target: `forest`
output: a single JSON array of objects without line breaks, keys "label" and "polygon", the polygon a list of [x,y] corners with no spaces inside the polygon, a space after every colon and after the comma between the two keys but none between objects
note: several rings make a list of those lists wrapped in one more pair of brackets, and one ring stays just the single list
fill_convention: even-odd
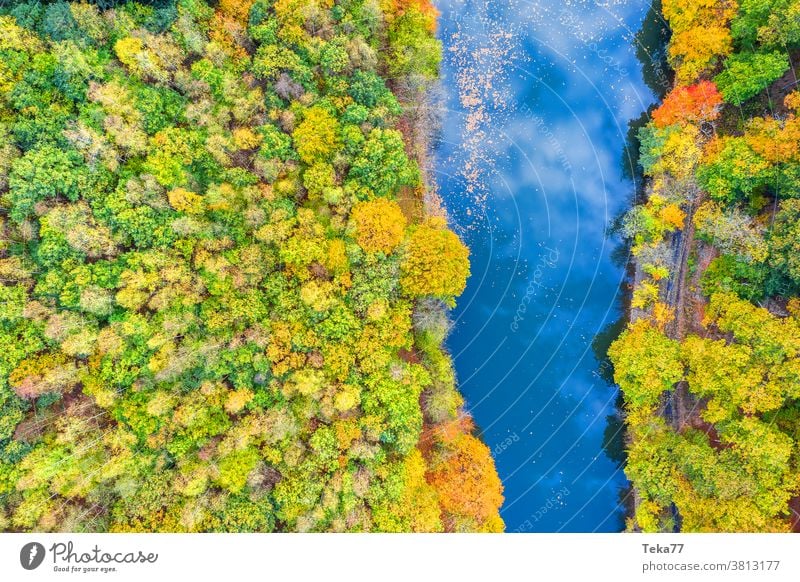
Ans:
[{"label": "forest", "polygon": [[631,301],[631,322],[609,352],[624,399],[628,455],[626,473],[634,487],[636,506],[627,529],[648,532],[666,531],[773,532],[800,531],[800,214],[800,90],[795,72],[800,64],[800,3],[792,0],[663,0],[662,12],[671,29],[667,58],[674,72],[674,85],[639,133],[640,165],[646,179],[646,199],[626,214],[621,229],[631,241],[636,270]]},{"label": "forest", "polygon": [[[452,361],[442,345],[449,328],[448,313],[469,276],[469,251],[438,213],[430,211],[418,115],[442,59],[434,7],[425,0],[180,0],[148,2],[0,2],[0,530],[91,532],[300,531],[501,532],[502,487],[488,448],[477,436],[456,385]],[[736,345],[707,341],[709,353],[740,350],[772,373],[759,398],[740,396],[746,412],[723,406],[726,440],[760,448],[745,454],[769,479],[752,502],[771,528],[797,485],[791,428],[799,426],[788,402],[797,346],[739,330]],[[748,288],[781,261],[782,280],[800,283],[800,264],[790,251],[798,206],[782,201],[775,240],[764,243],[756,230],[759,209],[767,209],[769,177],[778,172],[787,189],[800,174],[781,148],[767,148],[760,136],[782,135],[790,149],[793,120],[753,120],[747,136],[722,138],[715,164],[736,164],[744,154],[764,161],[761,183],[722,183],[715,165],[707,164],[719,216],[728,216],[725,204],[751,202],[735,216],[749,222],[761,262],[724,254],[718,267],[743,275],[730,284],[720,275],[708,283]],[[736,61],[774,76],[786,63],[775,63],[770,44],[749,28],[739,33],[754,46]],[[652,134],[687,137],[694,125],[684,118]],[[677,349],[654,328],[641,332],[672,355]],[[748,96],[750,88],[720,81],[722,95]],[[645,374],[672,379],[675,357]],[[715,453],[694,437],[698,467]],[[666,502],[673,489],[648,488],[652,504]],[[672,447],[665,428],[663,439],[636,445],[648,449]],[[775,320],[771,326],[798,326],[796,320]],[[758,25],[766,15],[746,16]]]}]

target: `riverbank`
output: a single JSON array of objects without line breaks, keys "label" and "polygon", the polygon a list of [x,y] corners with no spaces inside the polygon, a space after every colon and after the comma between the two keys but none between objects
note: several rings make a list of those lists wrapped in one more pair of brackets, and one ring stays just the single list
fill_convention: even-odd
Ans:
[{"label": "riverbank", "polygon": [[[797,529],[798,465],[791,455],[797,425],[792,406],[797,384],[784,370],[793,364],[800,336],[796,298],[798,287],[796,277],[784,268],[797,250],[780,242],[795,207],[790,200],[798,190],[790,151],[796,151],[796,113],[800,98],[793,90],[798,59],[795,51],[773,51],[769,39],[753,46],[736,37],[760,18],[733,6],[701,9],[690,19],[679,18],[675,2],[665,2],[664,16],[675,21],[669,50],[677,81],[640,133],[640,162],[647,177],[646,199],[627,214],[623,227],[632,240],[636,266],[631,299],[631,323],[610,350],[625,401],[629,454],[626,472],[633,484],[637,501],[627,528],[636,531],[788,531]],[[696,63],[688,57],[679,35],[712,24],[731,41]],[[751,82],[752,75],[762,75],[757,83]]]},{"label": "riverbank", "polygon": [[295,1],[125,2],[108,11],[88,2],[0,5],[0,35],[8,62],[0,85],[5,163],[0,163],[0,220],[1,244],[0,375],[0,530],[128,532],[500,532],[502,487],[487,446],[474,436],[443,344],[449,324],[441,309],[463,292],[469,272],[468,250],[444,221],[428,213],[404,212],[397,196],[423,196],[427,185],[412,152],[428,143],[408,143],[398,124],[404,110],[389,86],[410,88],[437,77],[441,48],[434,36],[436,13],[428,2],[314,4],[308,12]]},{"label": "riverbank", "polygon": [[[451,442],[463,435],[472,439],[475,461],[480,460],[470,471],[471,475],[463,474],[463,487],[470,487],[469,479],[474,479],[476,486],[484,490],[474,490],[464,501],[476,508],[477,514],[482,517],[481,532],[502,532],[505,526],[497,511],[502,503],[502,487],[493,459],[472,418],[465,408],[464,399],[459,390],[452,359],[445,346],[445,341],[451,329],[450,311],[454,305],[431,297],[418,302],[415,308],[416,343],[413,351],[401,351],[401,356],[406,362],[426,365],[432,376],[433,386],[420,394],[420,406],[426,412],[422,432],[418,446],[430,464],[438,441]],[[406,155],[416,163],[421,175],[420,186],[416,188],[402,188],[397,195],[397,201],[410,224],[447,224],[448,216],[439,196],[437,182],[434,176],[436,165],[433,138],[441,124],[441,103],[435,102],[435,95],[441,97],[441,79],[417,77],[389,84],[404,110],[395,127],[403,133]],[[469,531],[468,523],[445,519],[445,531]],[[432,358],[431,349],[437,349],[439,354]]]}]

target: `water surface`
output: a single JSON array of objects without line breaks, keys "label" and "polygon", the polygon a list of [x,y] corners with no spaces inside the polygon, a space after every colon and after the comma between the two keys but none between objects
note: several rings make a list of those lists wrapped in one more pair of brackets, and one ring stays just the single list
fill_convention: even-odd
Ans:
[{"label": "water surface", "polygon": [[579,2],[440,0],[440,37],[444,43],[442,131],[437,151],[436,181],[454,227],[471,249],[472,275],[453,315],[455,327],[447,343],[453,354],[462,392],[488,446],[493,450],[507,500],[501,510],[509,531],[618,531],[623,527],[621,492],[627,484],[621,466],[604,452],[604,442],[619,429],[607,420],[615,414],[617,390],[602,379],[606,371],[593,353],[593,340],[622,316],[620,289],[625,276],[624,258],[619,261],[619,241],[608,232],[612,222],[631,202],[634,189],[624,149],[630,121],[640,116],[655,99],[643,80],[635,37],[650,6],[641,0],[605,3]]}]

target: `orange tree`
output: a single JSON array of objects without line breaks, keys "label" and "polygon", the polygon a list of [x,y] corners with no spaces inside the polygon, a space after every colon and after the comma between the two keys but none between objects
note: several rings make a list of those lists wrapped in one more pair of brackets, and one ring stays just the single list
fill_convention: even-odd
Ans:
[{"label": "orange tree", "polygon": [[496,517],[497,511],[503,500],[502,492],[503,488],[497,473],[492,470],[493,462],[490,452],[487,446],[470,434],[457,433],[452,440],[447,439],[441,444],[442,448],[435,453],[432,460],[428,480],[438,491],[440,498],[440,504],[446,515],[446,521],[452,529],[471,529],[477,523],[482,531],[496,531],[498,527],[502,529],[502,522]]},{"label": "orange tree", "polygon": [[715,84],[709,81],[703,81],[691,86],[677,86],[668,94],[660,107],[653,111],[652,117],[656,127],[662,128],[677,123],[685,124],[713,120],[718,116],[722,98]]}]

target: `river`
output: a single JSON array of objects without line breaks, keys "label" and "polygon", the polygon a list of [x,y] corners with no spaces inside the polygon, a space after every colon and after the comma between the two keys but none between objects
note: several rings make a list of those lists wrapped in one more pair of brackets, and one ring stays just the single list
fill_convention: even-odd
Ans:
[{"label": "river", "polygon": [[609,368],[603,360],[604,347],[623,316],[622,300],[627,251],[610,231],[614,219],[630,205],[635,191],[631,168],[635,166],[625,148],[630,124],[656,100],[653,89],[669,84],[660,67],[646,66],[650,87],[643,81],[643,63],[658,62],[638,33],[651,5],[640,0],[593,2],[439,0],[440,19],[439,36],[443,43],[441,126],[435,150],[435,179],[453,227],[471,248],[472,274],[453,314],[454,326],[447,343],[455,361],[460,388],[485,442],[492,449],[507,498],[501,511],[509,532],[585,532],[618,531],[624,527],[624,495],[627,484],[622,468],[616,388],[608,382]]}]

